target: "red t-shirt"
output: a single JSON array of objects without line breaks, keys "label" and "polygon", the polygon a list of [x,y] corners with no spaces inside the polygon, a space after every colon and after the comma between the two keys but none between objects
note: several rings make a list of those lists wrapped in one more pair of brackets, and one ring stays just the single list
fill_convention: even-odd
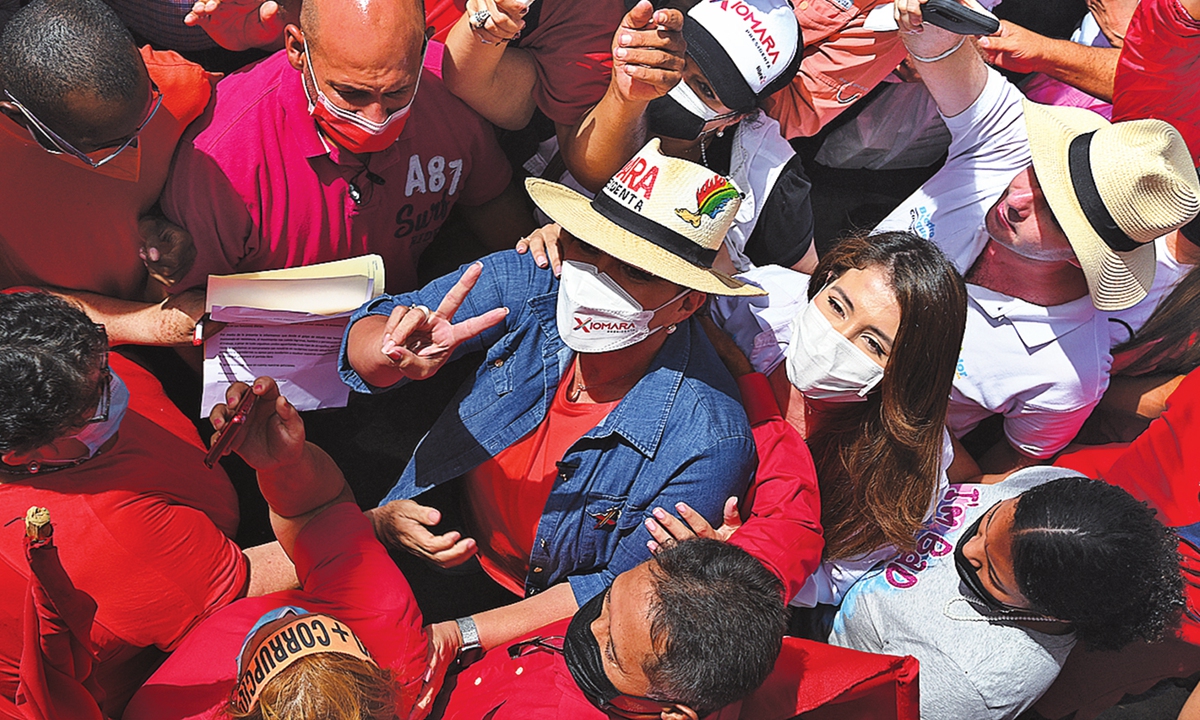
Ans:
[{"label": "red t-shirt", "polygon": [[406,580],[374,535],[372,526],[354,503],[340,503],[325,510],[305,526],[296,540],[293,559],[302,589],[240,600],[217,613],[196,628],[136,694],[124,714],[124,720],[173,720],[185,718],[219,718],[236,680],[239,651],[251,626],[265,613],[285,605],[294,605],[315,613],[326,613],[350,626],[380,666],[395,670],[399,683],[398,716],[405,719],[419,689],[426,669],[426,642],[421,615]]},{"label": "red t-shirt", "polygon": [[[105,707],[113,717],[143,679],[148,646],[171,652],[201,620],[244,594],[248,580],[247,560],[231,539],[238,522],[237,496],[223,470],[204,467],[202,447],[193,427],[169,401],[151,374],[115,353],[110,354],[111,368],[128,386],[132,398],[114,448],[77,467],[38,475],[0,477],[0,522],[23,516],[30,506],[48,507],[55,527],[55,542],[64,568],[74,584],[98,603],[91,637],[100,662],[95,670],[112,704]],[[0,716],[22,717],[13,706],[22,641],[22,621],[29,570],[23,547],[23,523],[0,528]]]},{"label": "red t-shirt", "polygon": [[[625,13],[623,0],[535,0],[541,7],[530,7],[530,13],[538,12],[538,23],[533,29],[523,34],[517,46],[533,59],[538,80],[532,93],[537,106],[553,122],[573,126],[602,98],[610,83],[612,66],[611,49],[612,39]],[[438,29],[434,39],[442,41],[466,9],[466,0],[430,0],[426,5],[426,23]]]},{"label": "red t-shirt", "polygon": [[177,143],[187,125],[202,113],[211,95],[214,76],[172,52],[158,52],[147,47],[140,50],[150,76],[163,93],[162,105],[139,137],[139,147],[127,149],[109,164],[114,168],[136,158],[137,177],[114,178],[84,166],[81,162],[46,153],[24,127],[0,114],[0,243],[0,289],[18,285],[53,286],[133,300],[142,300],[148,276],[138,253],[141,243],[137,222],[159,199]]},{"label": "red t-shirt", "polygon": [[1133,14],[1126,36],[1115,75],[1113,121],[1154,118],[1169,122],[1177,128],[1183,136],[1196,164],[1200,166],[1200,103],[1196,103],[1196,89],[1200,79],[1200,21],[1191,17],[1178,0],[1141,0]]},{"label": "red t-shirt", "polygon": [[761,373],[750,373],[737,378],[743,404],[751,425],[759,461],[754,481],[744,498],[738,500],[743,512],[750,507],[749,516],[730,539],[731,544],[737,545],[758,559],[785,583],[787,599],[795,596],[820,564],[823,548],[819,492],[815,467],[810,451],[796,429],[783,419],[768,380]]},{"label": "red t-shirt", "polygon": [[534,430],[466,475],[466,489],[470,510],[469,520],[472,535],[478,542],[480,563],[494,580],[519,596],[524,596],[530,556],[544,508],[559,472],[557,466],[570,447],[586,433],[597,426],[620,401],[591,404],[570,402],[566,397],[575,375],[573,363],[561,381],[545,418]]},{"label": "red t-shirt", "polygon": [[[385,260],[387,293],[417,289],[416,263],[455,205],[477,206],[497,197],[509,183],[512,169],[498,146],[491,126],[445,88],[440,78],[443,45],[430,43],[412,111],[399,139],[383,151],[359,157],[324,143],[310,114],[301,78],[283,50],[246,70],[228,76],[218,84],[215,100],[182,140],[162,197],[164,213],[191,233],[198,253],[193,268],[171,291],[205,285],[208,274],[225,274],[297,267],[377,252]],[[360,191],[361,206],[353,200],[348,187],[353,183]],[[367,177],[368,169],[382,184]]]}]

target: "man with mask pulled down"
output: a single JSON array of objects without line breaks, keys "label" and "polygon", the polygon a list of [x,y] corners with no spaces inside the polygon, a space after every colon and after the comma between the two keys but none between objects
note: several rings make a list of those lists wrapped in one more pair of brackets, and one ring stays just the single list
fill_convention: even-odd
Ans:
[{"label": "man with mask pulled down", "polygon": [[532,222],[510,182],[511,172],[487,123],[445,89],[441,81],[442,45],[425,39],[422,2],[315,0],[304,4],[298,22],[285,28],[285,48],[249,70],[222,79],[214,102],[185,136],[164,192],[163,209],[168,218],[191,234],[196,248],[195,262],[175,288],[203,286],[208,275],[294,267],[376,252],[384,258],[389,291],[397,292],[417,287],[416,264],[454,208],[485,247],[508,247]]},{"label": "man with mask pulled down", "polygon": [[[533,178],[526,184],[536,203],[567,230],[562,280],[538,268],[528,255],[500,252],[413,293],[375,300],[356,311],[347,332],[341,363],[343,377],[354,390],[373,392],[433,375],[447,360],[475,350],[487,353],[483,364],[427,435],[374,518],[380,537],[441,564],[459,564],[477,552],[486,574],[523,601],[432,627],[436,667],[465,659],[568,616],[607,587],[618,574],[649,558],[644,522],[653,507],[685,501],[713,523],[719,519],[725,498],[744,492],[754,463],[754,442],[733,381],[692,316],[711,294],[761,294],[757,290],[710,268],[739,203],[740,191],[726,178],[688,161],[662,156],[653,140],[591,201],[562,186]],[[465,533],[431,534],[441,513],[416,501],[425,489],[455,480],[465,499]],[[684,218],[688,213],[702,216],[697,226]]]},{"label": "man with mask pulled down", "polygon": [[183,294],[164,302],[165,288],[148,274],[140,252],[155,266],[189,249],[184,246],[161,246],[155,238],[144,251],[139,221],[157,205],[177,143],[188,124],[202,112],[212,93],[213,76],[174,53],[137,47],[112,10],[99,0],[38,0],[21,9],[0,35],[0,243],[0,289],[21,285],[49,288],[82,304],[94,321],[105,324],[111,342],[161,345],[189,343],[204,306],[202,293]]}]

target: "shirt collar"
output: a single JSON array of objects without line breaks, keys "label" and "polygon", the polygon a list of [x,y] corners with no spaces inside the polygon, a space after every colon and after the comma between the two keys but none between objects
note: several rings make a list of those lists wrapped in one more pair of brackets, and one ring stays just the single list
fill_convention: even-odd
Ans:
[{"label": "shirt collar", "polygon": [[[690,355],[693,331],[690,320],[678,324],[676,332],[670,334],[651,364],[645,376],[629,391],[612,412],[598,425],[586,433],[584,437],[603,437],[614,433],[620,435],[645,456],[653,458],[658,450],[668,418],[681,386]],[[555,339],[555,352],[565,346],[558,334],[556,317],[557,303],[557,283],[555,292],[531,298],[528,303],[546,335]]]},{"label": "shirt collar", "polygon": [[967,284],[969,299],[986,315],[993,320],[1006,320],[1011,324],[1026,347],[1031,350],[1059,339],[1081,326],[1093,321],[1098,316],[1089,294],[1057,306],[1042,306],[973,284]]}]

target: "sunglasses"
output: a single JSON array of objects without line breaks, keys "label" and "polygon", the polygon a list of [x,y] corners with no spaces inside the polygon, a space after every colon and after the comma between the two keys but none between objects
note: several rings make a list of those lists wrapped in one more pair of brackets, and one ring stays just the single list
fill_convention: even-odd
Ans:
[{"label": "sunglasses", "polygon": [[99,160],[94,160],[57,134],[42,122],[7,90],[3,92],[9,102],[18,109],[30,124],[29,131],[31,136],[43,149],[52,154],[64,154],[75,158],[93,168],[98,168],[111,160],[129,147],[137,147],[138,136],[153,118],[161,106],[163,97],[157,85],[151,80],[151,90],[152,104],[149,113],[132,134],[127,138],[113,151]]}]

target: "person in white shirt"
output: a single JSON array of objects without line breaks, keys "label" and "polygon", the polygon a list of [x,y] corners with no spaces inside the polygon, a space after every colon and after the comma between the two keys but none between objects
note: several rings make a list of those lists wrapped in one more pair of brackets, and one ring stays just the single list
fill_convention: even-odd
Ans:
[{"label": "person in white shirt", "polygon": [[1094,311],[1121,311],[1142,301],[1154,282],[1154,240],[1184,225],[1200,211],[1200,188],[1183,138],[1167,123],[1153,119],[1111,124],[1092,112],[1076,108],[1054,108],[1023,101],[1018,90],[985,64],[967,39],[921,21],[920,0],[899,0],[895,9],[902,38],[954,137],[946,165],[879,225],[878,230],[909,230],[938,244],[965,274],[970,298],[966,337],[954,387],[949,421],[952,433],[961,437],[987,415],[1004,414],[1006,439],[978,458],[984,473],[1002,473],[1052,457],[1072,439],[1106,387],[1110,360],[1107,318]]}]

